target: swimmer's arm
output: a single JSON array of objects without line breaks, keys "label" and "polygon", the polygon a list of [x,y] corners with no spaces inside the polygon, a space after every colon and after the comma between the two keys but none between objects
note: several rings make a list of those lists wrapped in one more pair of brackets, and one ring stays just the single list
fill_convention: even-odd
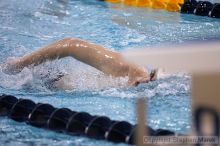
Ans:
[{"label": "swimmer's arm", "polygon": [[68,54],[68,48],[65,44],[69,41],[67,39],[63,39],[63,40],[58,41],[47,46],[41,48],[29,54],[27,54],[22,57],[17,58],[12,60],[8,60],[6,63],[4,72],[11,74],[15,74],[21,71],[24,67],[28,67],[30,65],[34,65],[34,66],[45,62],[48,60],[53,60],[57,58],[62,58],[67,56]]},{"label": "swimmer's arm", "polygon": [[20,58],[20,62],[19,64],[21,68],[26,67],[30,65],[35,65],[35,66],[45,62],[49,60],[53,60],[62,58],[70,56],[69,55],[69,49],[70,45],[69,44],[68,39],[63,39],[48,45],[44,47],[40,48],[33,52],[29,54],[27,54]]},{"label": "swimmer's arm", "polygon": [[[15,64],[11,63],[17,67],[13,67],[17,69],[17,72],[21,71],[24,67],[26,67],[30,65],[37,65],[42,63],[48,60],[52,60],[71,56],[78,60],[96,68],[102,72],[116,76],[123,76],[127,75],[128,69],[128,64],[124,61],[119,53],[103,47],[104,46],[97,45],[83,40],[71,38],[67,38],[62,40],[61,40],[44,47],[37,50],[20,58]],[[122,67],[122,71],[120,72],[115,71],[114,68],[120,68],[118,67]]]}]

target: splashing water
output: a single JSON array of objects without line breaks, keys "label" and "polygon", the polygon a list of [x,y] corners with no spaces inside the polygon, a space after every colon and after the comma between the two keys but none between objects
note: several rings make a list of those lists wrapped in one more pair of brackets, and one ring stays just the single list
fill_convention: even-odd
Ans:
[{"label": "splashing water", "polygon": [[[74,1],[58,0],[29,0],[28,2],[23,0],[6,0],[0,2],[0,63],[4,64],[8,57],[18,57],[31,52],[40,47],[62,38],[69,37],[75,37],[91,41],[119,51],[138,46],[147,46],[160,45],[168,42],[175,43],[181,43],[187,40],[206,40],[210,38],[219,38],[220,34],[220,21],[216,19],[205,18],[192,15],[183,15],[161,11],[148,9],[125,7],[122,8],[118,5],[110,4],[93,0]],[[184,73],[172,74],[161,73],[156,81],[146,84],[142,84],[137,87],[130,87],[126,86],[128,78],[112,78],[91,67],[81,63],[71,58],[67,58],[62,60],[49,61],[39,66],[26,68],[16,75],[9,75],[4,73],[1,65],[0,68],[0,93],[12,94],[19,97],[31,99],[37,102],[50,103],[57,107],[66,107],[78,111],[83,111],[99,115],[108,116],[116,120],[125,120],[136,124],[135,108],[136,102],[136,97],[142,96],[146,97],[148,105],[148,117],[149,125],[155,128],[165,128],[182,133],[187,133],[191,126],[191,117],[190,76]],[[30,127],[24,124],[17,123],[6,118],[1,119],[0,141],[5,145],[25,145],[89,145],[93,146],[98,145],[112,146],[115,144],[102,141],[98,141],[80,137],[73,137]],[[54,88],[51,90],[48,86],[48,82],[52,81],[61,75],[60,74],[68,76],[63,79],[67,85],[74,88],[70,90],[58,90]]]}]

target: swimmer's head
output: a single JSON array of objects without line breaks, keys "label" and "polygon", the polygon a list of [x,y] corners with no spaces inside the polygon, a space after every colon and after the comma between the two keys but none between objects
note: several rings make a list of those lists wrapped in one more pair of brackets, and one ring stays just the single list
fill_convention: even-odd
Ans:
[{"label": "swimmer's head", "polygon": [[129,85],[137,86],[138,85],[141,83],[149,83],[147,82],[152,81],[156,80],[157,76],[157,70],[153,70],[149,71],[150,70],[142,67],[138,67],[140,68],[130,68],[129,71],[129,82],[128,80]]}]

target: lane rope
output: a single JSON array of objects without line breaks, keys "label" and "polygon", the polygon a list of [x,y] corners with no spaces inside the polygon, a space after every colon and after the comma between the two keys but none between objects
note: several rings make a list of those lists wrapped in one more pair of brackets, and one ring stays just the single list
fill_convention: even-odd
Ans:
[{"label": "lane rope", "polygon": [[[113,142],[120,143],[135,144],[135,134],[137,130],[137,125],[134,125],[126,121],[118,121],[112,120],[108,117],[105,116],[91,115],[85,112],[79,112],[73,111],[67,108],[57,108],[49,104],[41,103],[36,103],[29,99],[19,99],[11,95],[4,95],[4,94],[0,96],[0,116],[7,116],[12,119],[18,122],[24,122],[28,124],[36,127],[48,129],[72,135],[85,136],[96,139],[107,140]],[[170,136],[179,135],[172,131],[163,129],[159,129],[155,130],[148,126],[145,126],[148,130],[150,136]]]},{"label": "lane rope", "polygon": [[208,1],[204,1],[188,0],[98,0],[100,1],[104,1],[112,3],[119,3],[130,6],[142,7],[146,7],[156,9],[163,9],[168,11],[185,13],[188,14],[194,14],[200,16],[206,16],[214,18],[220,18],[220,3],[212,3]]}]

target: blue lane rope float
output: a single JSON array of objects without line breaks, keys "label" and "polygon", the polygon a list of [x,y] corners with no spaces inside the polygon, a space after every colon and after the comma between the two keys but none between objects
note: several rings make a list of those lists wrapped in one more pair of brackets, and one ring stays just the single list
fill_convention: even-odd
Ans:
[{"label": "blue lane rope float", "polygon": [[200,3],[199,1],[195,9],[194,10],[194,14],[197,15],[204,16],[208,16],[209,12],[212,10],[213,6],[214,5],[210,2],[206,1],[202,2],[204,1],[200,1]]},{"label": "blue lane rope float", "polygon": [[218,18],[220,18],[220,4],[214,4],[213,8],[212,9],[209,13],[209,17]]},{"label": "blue lane rope float", "polygon": [[182,6],[181,9],[181,13],[184,13],[193,14],[194,10],[197,6],[198,2],[195,0],[186,0]]},{"label": "blue lane rope float", "polygon": [[212,4],[211,2],[207,1],[198,1],[198,2],[195,0],[185,0],[184,4],[181,7],[181,13],[193,14],[201,16],[208,16],[214,18],[220,18],[220,4],[218,3],[216,3]]},{"label": "blue lane rope float", "polygon": [[[73,111],[67,108],[56,108],[49,104],[40,103],[36,103],[31,100],[27,99],[17,99],[16,97],[9,95],[0,95],[0,116],[7,116],[12,119],[18,122],[25,122],[30,125],[37,127],[44,128],[52,130],[59,132],[70,134],[70,135],[85,136],[96,139],[106,140],[114,142],[119,143],[135,144],[135,134],[137,130],[137,125],[133,125],[128,122],[124,121],[114,121],[107,117],[103,116],[91,115],[85,112],[79,112]],[[155,130],[147,126],[148,131],[150,136],[161,136],[176,135],[175,133],[169,130],[159,129]]]}]

